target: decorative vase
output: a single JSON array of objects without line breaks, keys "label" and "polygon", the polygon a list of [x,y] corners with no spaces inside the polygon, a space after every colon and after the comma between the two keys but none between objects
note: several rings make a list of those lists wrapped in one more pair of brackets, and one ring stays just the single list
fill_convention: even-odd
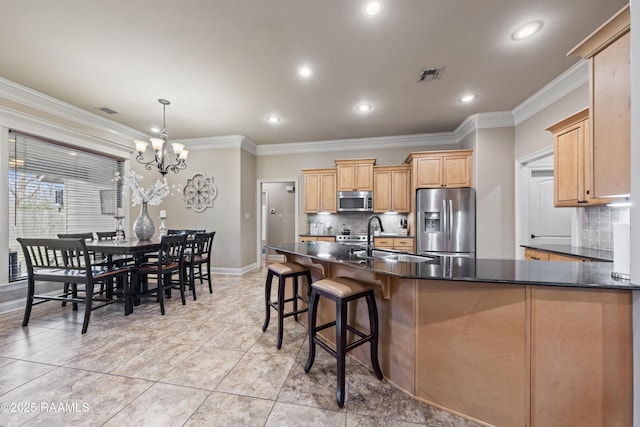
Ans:
[{"label": "decorative vase", "polygon": [[151,219],[148,214],[147,207],[147,202],[143,202],[141,206],[141,211],[139,217],[134,221],[133,226],[133,231],[138,240],[145,241],[150,240],[154,233],[155,229],[154,225]]}]

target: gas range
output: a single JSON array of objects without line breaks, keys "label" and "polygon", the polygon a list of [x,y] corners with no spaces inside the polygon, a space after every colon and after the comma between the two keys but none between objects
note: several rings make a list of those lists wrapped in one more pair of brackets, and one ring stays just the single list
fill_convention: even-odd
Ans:
[{"label": "gas range", "polygon": [[367,243],[367,234],[351,234],[349,235],[336,235],[336,243],[346,244],[357,245],[362,245]]}]

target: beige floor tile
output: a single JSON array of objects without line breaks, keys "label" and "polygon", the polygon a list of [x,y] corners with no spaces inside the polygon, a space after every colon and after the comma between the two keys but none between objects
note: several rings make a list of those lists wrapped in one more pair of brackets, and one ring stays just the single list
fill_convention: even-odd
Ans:
[{"label": "beige floor tile", "polygon": [[0,361],[0,396],[30,381],[35,379],[52,370],[55,369],[55,366],[17,360],[4,359]]},{"label": "beige floor tile", "polygon": [[153,427],[167,426],[171,427],[183,425],[206,399],[210,392],[207,391],[161,383],[156,383],[128,405],[106,423],[104,427],[112,427],[131,426],[142,427],[146,426]]},{"label": "beige floor tile", "polygon": [[231,350],[227,350],[216,348],[206,348],[204,347],[191,354],[171,369],[165,376],[160,379],[161,382],[209,390],[214,390],[221,380],[225,377],[244,355],[244,352]]},{"label": "beige floor tile", "polygon": [[217,391],[267,399],[275,400],[286,378],[283,373],[288,372],[293,364],[294,358],[277,354],[257,353],[247,353],[236,365],[222,381],[215,390]]},{"label": "beige floor tile", "polygon": [[346,421],[346,413],[285,403],[280,402],[276,402],[265,425],[266,427],[277,426],[284,426],[288,427],[305,426],[321,427],[323,426],[332,427],[345,425]]},{"label": "beige floor tile", "polygon": [[109,372],[115,375],[120,375],[156,381],[163,377],[174,368],[179,366],[191,355],[197,350],[196,346],[164,342],[160,342],[148,346],[138,354],[130,354],[128,359],[116,364],[112,364]]},{"label": "beige floor tile", "polygon": [[274,401],[230,394],[225,393],[213,392],[191,417],[184,427],[220,427],[243,426],[263,426],[274,404]]}]

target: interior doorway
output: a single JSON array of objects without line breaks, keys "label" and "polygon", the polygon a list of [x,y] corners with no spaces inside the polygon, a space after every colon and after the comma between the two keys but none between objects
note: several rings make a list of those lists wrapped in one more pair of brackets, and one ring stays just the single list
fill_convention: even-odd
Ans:
[{"label": "interior doorway", "polygon": [[553,149],[549,149],[516,161],[517,178],[516,189],[516,258],[523,259],[523,249],[519,246],[531,244],[539,245],[548,244],[574,244],[574,229],[577,221],[575,208],[554,208],[554,183],[553,170],[554,166]]},{"label": "interior doorway", "polygon": [[258,265],[264,265],[265,263],[282,260],[283,256],[264,248],[265,244],[284,243],[292,243],[296,241],[296,231],[298,227],[298,214],[297,179],[258,180],[258,235]]}]

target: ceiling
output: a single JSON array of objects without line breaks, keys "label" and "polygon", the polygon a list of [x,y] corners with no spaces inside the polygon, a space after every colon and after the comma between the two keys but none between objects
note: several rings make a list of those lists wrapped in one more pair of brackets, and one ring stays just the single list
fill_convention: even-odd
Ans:
[{"label": "ceiling", "polygon": [[[243,134],[257,144],[298,142],[453,131],[470,114],[511,110],[579,60],[565,54],[628,2],[621,0],[384,0],[382,12],[372,18],[364,16],[362,0],[2,0],[0,35],[0,76],[151,135],[150,126],[162,124],[162,106],[156,101],[161,97],[172,101],[165,112],[170,140]],[[543,29],[528,39],[515,41],[510,38],[515,29],[532,20],[544,21]],[[418,82],[423,68],[445,67],[438,81]],[[301,78],[296,71],[302,63],[314,69],[311,78]],[[356,111],[355,106],[364,100],[374,107],[367,115]],[[477,94],[477,100],[466,105],[458,100],[466,92]],[[265,120],[269,114],[277,114],[282,120],[274,125]],[[113,116],[97,110],[105,106],[117,112]]]}]

